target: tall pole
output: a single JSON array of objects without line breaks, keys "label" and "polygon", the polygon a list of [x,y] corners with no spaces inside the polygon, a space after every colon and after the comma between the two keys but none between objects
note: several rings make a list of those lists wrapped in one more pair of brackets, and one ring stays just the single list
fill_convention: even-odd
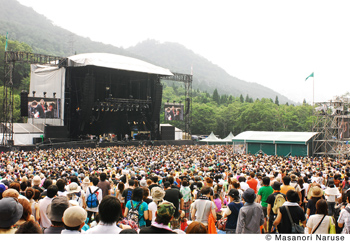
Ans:
[{"label": "tall pole", "polygon": [[313,75],[313,109],[314,107],[314,92],[315,94],[314,85],[314,72]]}]

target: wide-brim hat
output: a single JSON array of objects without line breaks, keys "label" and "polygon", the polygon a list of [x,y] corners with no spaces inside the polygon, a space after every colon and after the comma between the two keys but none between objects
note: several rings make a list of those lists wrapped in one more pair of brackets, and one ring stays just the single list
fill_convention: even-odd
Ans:
[{"label": "wide-brim hat", "polygon": [[323,192],[321,188],[317,186],[315,186],[312,188],[311,197],[321,197],[323,196]]},{"label": "wide-brim hat", "polygon": [[77,193],[81,191],[81,189],[79,185],[75,182],[73,182],[69,184],[67,192],[69,194],[73,193]]},{"label": "wide-brim hat", "polygon": [[0,228],[8,228],[15,224],[22,216],[23,212],[23,207],[18,201],[18,200],[12,197],[7,197],[9,198],[4,198],[0,200]]},{"label": "wide-brim hat", "polygon": [[153,187],[151,191],[151,196],[154,202],[155,201],[162,201],[165,195],[165,191],[161,188],[157,186],[155,187]]},{"label": "wide-brim hat", "polygon": [[69,203],[67,197],[65,196],[59,196],[54,198],[53,199],[50,205],[48,206],[46,211],[48,218],[52,221],[58,222],[62,222],[62,219],[64,211],[69,207]]}]

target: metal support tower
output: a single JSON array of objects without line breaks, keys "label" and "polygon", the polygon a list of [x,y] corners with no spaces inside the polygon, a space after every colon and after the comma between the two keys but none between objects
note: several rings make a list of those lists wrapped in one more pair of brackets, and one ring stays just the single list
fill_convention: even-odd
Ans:
[{"label": "metal support tower", "polygon": [[350,119],[349,108],[350,100],[347,98],[341,98],[337,97],[334,101],[315,103],[315,120],[313,126],[313,131],[318,133],[315,137],[313,141],[313,150],[315,156],[328,156],[341,158],[350,155],[346,141],[349,140],[349,125]]},{"label": "metal support tower", "polygon": [[57,57],[53,56],[24,52],[6,51],[4,59],[4,81],[3,104],[3,110],[1,116],[1,129],[3,133],[3,136],[1,141],[1,145],[6,146],[13,146],[13,112],[14,106],[13,83],[13,76],[15,64],[16,62],[25,63],[33,63],[55,65],[61,66],[66,64],[61,57]]}]

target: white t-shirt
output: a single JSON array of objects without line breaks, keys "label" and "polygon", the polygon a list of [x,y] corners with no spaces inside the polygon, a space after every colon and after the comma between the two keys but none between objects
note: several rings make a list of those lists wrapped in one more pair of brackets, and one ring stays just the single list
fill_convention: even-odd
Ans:
[{"label": "white t-shirt", "polygon": [[116,223],[115,223],[111,225],[104,225],[101,221],[98,225],[85,231],[85,234],[119,234],[122,229],[117,226]]},{"label": "white t-shirt", "polygon": [[[91,193],[92,193],[99,187],[95,186],[91,186],[89,187],[88,187],[86,191],[85,200],[87,200],[87,199],[90,194],[89,188],[91,188]],[[97,194],[97,198],[99,202],[100,204],[102,200],[102,190],[100,189],[95,193]],[[89,208],[87,205],[86,209],[87,211],[94,212],[98,212],[98,207],[93,208]]]},{"label": "white t-shirt", "polygon": [[[314,234],[327,234],[329,233],[330,221],[331,217],[329,216],[325,216],[322,222]],[[307,227],[312,229],[311,233],[315,229],[324,215],[322,214],[313,214],[315,215],[311,215],[308,220],[306,225]]]}]

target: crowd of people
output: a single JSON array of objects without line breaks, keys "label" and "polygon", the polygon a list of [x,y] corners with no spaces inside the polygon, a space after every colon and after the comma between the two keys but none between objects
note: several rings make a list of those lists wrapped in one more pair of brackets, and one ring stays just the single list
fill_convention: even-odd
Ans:
[{"label": "crowd of people", "polygon": [[148,234],[168,233],[187,234],[195,233],[244,234],[258,234],[265,233],[286,234],[290,233],[317,234],[350,233],[350,160],[322,157],[284,157],[263,155],[237,154],[233,152],[232,146],[216,145],[196,145],[176,146],[130,146],[124,147],[42,150],[26,152],[20,151],[2,152],[0,156],[0,234],[36,233],[51,234]]}]

